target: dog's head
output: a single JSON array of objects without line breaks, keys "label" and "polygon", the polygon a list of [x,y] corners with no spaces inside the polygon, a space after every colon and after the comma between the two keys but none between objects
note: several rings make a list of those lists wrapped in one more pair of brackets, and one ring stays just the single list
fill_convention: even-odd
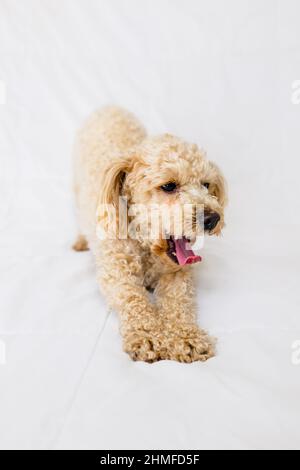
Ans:
[{"label": "dog's head", "polygon": [[119,210],[120,196],[126,198],[128,206],[128,236],[136,238],[141,243],[147,246],[166,263],[171,263],[178,266],[200,261],[200,257],[196,255],[191,247],[197,238],[205,233],[219,235],[224,225],[224,209],[227,200],[225,180],[217,166],[213,163],[207,160],[205,155],[195,144],[188,144],[168,134],[159,137],[146,139],[141,145],[133,149],[127,154],[115,158],[108,164],[105,172],[104,181],[100,190],[99,204],[116,209],[119,221]]}]

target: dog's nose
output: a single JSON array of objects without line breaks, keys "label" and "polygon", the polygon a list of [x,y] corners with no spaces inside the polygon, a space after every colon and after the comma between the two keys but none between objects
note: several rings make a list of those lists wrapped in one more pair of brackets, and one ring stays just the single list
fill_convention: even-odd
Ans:
[{"label": "dog's nose", "polygon": [[220,215],[216,212],[209,212],[205,211],[204,214],[204,227],[205,231],[212,231],[217,225],[220,220]]}]

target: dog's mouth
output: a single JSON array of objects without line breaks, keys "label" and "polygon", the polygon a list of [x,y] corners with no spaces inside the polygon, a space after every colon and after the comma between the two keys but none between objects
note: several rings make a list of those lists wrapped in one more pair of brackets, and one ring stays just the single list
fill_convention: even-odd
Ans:
[{"label": "dog's mouth", "polygon": [[195,263],[202,261],[201,256],[195,254],[193,250],[189,246],[190,241],[188,238],[184,237],[176,239],[172,236],[167,240],[168,246],[167,255],[171,258],[173,262],[182,266]]}]

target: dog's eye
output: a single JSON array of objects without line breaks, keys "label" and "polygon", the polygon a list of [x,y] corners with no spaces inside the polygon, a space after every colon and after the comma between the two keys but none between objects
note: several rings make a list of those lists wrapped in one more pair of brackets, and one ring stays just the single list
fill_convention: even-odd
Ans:
[{"label": "dog's eye", "polygon": [[207,189],[209,189],[210,185],[210,183],[206,182],[201,184]]},{"label": "dog's eye", "polygon": [[176,190],[177,186],[178,185],[174,182],[170,182],[165,184],[160,187],[163,191],[170,193],[174,192]]}]

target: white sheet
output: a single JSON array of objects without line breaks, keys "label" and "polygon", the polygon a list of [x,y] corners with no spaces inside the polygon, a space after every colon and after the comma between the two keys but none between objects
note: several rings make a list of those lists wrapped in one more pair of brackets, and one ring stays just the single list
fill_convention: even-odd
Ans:
[{"label": "white sheet", "polygon": [[[0,353],[0,388],[0,448],[188,448],[300,448],[300,363],[296,341],[300,339],[299,299],[299,199],[299,130],[300,106],[292,102],[293,83],[300,78],[300,8],[298,0],[185,0],[25,0],[0,0],[0,242]],[[217,357],[204,364],[183,365],[170,362],[154,364],[132,363],[122,351],[115,314],[109,313],[97,289],[92,259],[88,253],[76,254],[69,249],[77,231],[71,192],[71,147],[75,130],[92,109],[107,103],[121,104],[135,112],[152,132],[170,131],[200,144],[223,169],[229,181],[230,203],[227,214],[227,228],[221,240],[208,240],[199,274],[199,315],[201,324],[219,339]]]}]

